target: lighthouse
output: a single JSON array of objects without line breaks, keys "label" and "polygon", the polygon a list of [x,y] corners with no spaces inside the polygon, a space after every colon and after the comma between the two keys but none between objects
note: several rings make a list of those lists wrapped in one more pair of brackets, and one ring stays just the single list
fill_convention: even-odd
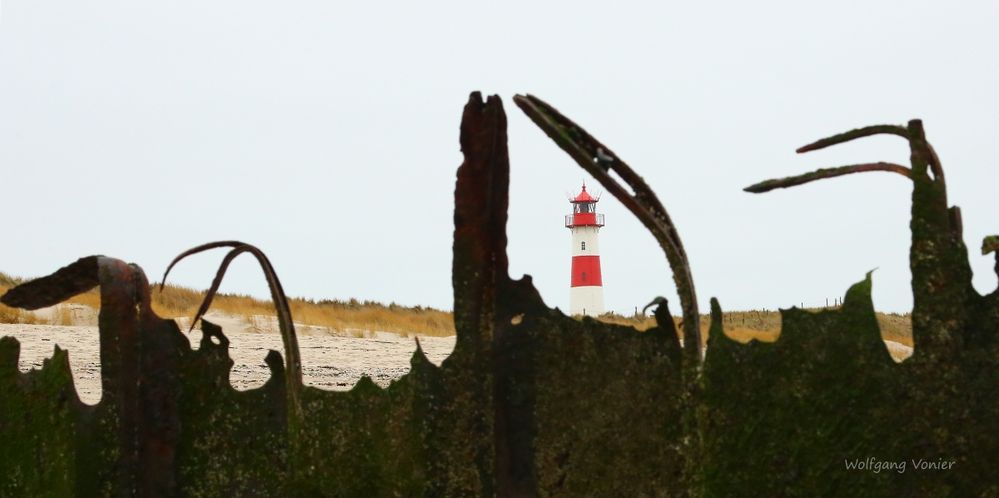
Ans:
[{"label": "lighthouse", "polygon": [[589,195],[584,182],[581,192],[570,200],[573,213],[565,216],[565,225],[571,231],[571,267],[570,314],[594,316],[604,313],[604,307],[598,237],[599,230],[604,224],[604,215],[596,213],[595,206],[599,199]]}]

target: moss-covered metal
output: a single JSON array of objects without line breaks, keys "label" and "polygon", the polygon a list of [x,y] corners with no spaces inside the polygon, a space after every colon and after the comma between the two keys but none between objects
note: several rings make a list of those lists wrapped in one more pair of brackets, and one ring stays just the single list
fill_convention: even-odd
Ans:
[{"label": "moss-covered metal", "polygon": [[[50,305],[97,285],[101,290],[100,331],[103,398],[95,407],[81,403],[74,389],[66,352],[58,349],[39,371],[18,372],[19,344],[12,338],[0,338],[0,496],[951,496],[999,496],[999,448],[997,354],[999,292],[980,297],[971,286],[967,251],[961,239],[959,211],[947,205],[942,170],[918,123],[862,129],[816,143],[813,149],[878,132],[906,137],[911,146],[912,231],[915,355],[905,363],[894,364],[881,341],[870,297],[871,275],[849,289],[841,309],[812,313],[796,309],[784,310],[780,341],[742,345],[724,336],[718,301],[711,302],[712,327],[703,361],[691,340],[682,348],[664,299],[655,311],[659,327],[646,331],[571,318],[545,305],[528,277],[512,281],[507,272],[506,238],[509,174],[505,115],[500,99],[474,93],[464,109],[460,140],[465,159],[458,171],[455,196],[453,280],[457,339],[454,353],[437,368],[417,348],[409,373],[383,390],[365,377],[349,392],[329,392],[302,385],[293,330],[278,278],[262,253],[248,245],[231,242],[210,245],[253,254],[261,261],[277,303],[290,356],[271,351],[266,359],[272,375],[263,387],[239,393],[229,385],[229,341],[220,329],[204,320],[200,348],[191,349],[175,322],[158,318],[149,307],[149,287],[140,268],[110,258],[86,257],[47,277],[24,284],[3,295],[3,303],[30,309]],[[651,190],[639,190],[633,205],[666,249],[672,267],[686,273],[676,283],[694,288],[675,228]],[[602,145],[541,100],[520,97],[522,107],[554,125],[544,131],[565,135],[558,144],[572,154]],[[908,461],[906,472],[849,469],[850,461]],[[946,470],[916,470],[917,461],[952,462]],[[637,175],[624,181],[647,188]]]}]

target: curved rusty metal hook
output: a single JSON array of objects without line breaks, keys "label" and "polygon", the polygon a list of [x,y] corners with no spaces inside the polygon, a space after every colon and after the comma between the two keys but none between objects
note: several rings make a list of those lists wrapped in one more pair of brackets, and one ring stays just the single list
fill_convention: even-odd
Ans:
[{"label": "curved rusty metal hook", "polygon": [[232,248],[225,256],[213,280],[212,284],[191,323],[191,328],[208,310],[212,301],[231,262],[239,255],[248,252],[256,258],[266,278],[276,311],[286,359],[286,384],[292,408],[296,415],[301,415],[300,397],[302,382],[302,371],[299,348],[288,301],[275,271],[269,260],[261,250],[253,245],[238,241],[218,241],[197,246],[183,252],[172,260],[164,273],[160,286],[161,291],[165,284],[168,274],[177,263],[189,256],[213,249],[224,247]]},{"label": "curved rusty metal hook", "polygon": [[[680,300],[684,323],[683,327],[685,350],[695,351],[699,362],[703,356],[699,325],[699,314],[695,289],[688,258],[677,230],[665,208],[653,191],[640,176],[606,146],[544,101],[531,95],[515,95],[513,100],[524,113],[583,168],[593,176],[649,229],[664,251],[671,269]],[[630,187],[631,193],[609,174],[615,173]]]},{"label": "curved rusty metal hook", "polygon": [[[800,154],[818,150],[857,139],[882,134],[896,135],[907,140],[912,148],[921,152],[933,175],[933,180],[941,191],[946,195],[945,177],[942,165],[934,149],[925,139],[922,128],[922,123],[918,120],[911,120],[908,126],[890,125],[874,125],[852,130],[821,139],[795,150]],[[889,162],[874,162],[819,169],[812,172],[783,178],[766,180],[744,188],[744,191],[752,193],[764,193],[775,189],[793,187],[814,181],[857,173],[877,171],[892,172],[913,180],[916,173],[909,167]],[[959,212],[954,215],[959,218]],[[959,219],[955,224],[959,226]]]},{"label": "curved rusty metal hook", "polygon": [[895,173],[911,179],[912,175],[910,168],[897,164],[884,162],[849,165],[831,168],[821,168],[810,173],[777,179],[766,180],[744,188],[744,191],[751,193],[763,193],[780,188],[787,188],[800,185],[814,181],[857,173],[876,171],[882,171]]},{"label": "curved rusty metal hook", "polygon": [[[814,181],[857,173],[880,171],[896,173],[914,182],[926,180],[939,195],[940,204],[946,208],[947,204],[947,194],[945,174],[939,158],[934,148],[926,139],[921,120],[913,119],[906,126],[894,125],[874,125],[852,130],[821,139],[795,150],[799,154],[818,150],[860,138],[882,134],[895,135],[905,139],[910,146],[912,167],[886,162],[867,163],[819,169],[809,173],[782,178],[766,180],[744,188],[748,193],[763,193],[780,188],[793,187]],[[960,238],[963,230],[960,209],[956,206],[949,207],[949,230]]]}]

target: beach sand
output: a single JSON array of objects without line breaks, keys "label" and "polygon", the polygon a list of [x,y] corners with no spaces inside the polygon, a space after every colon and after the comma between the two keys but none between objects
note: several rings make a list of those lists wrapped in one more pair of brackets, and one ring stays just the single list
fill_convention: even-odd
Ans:
[{"label": "beach sand", "polygon": [[[363,337],[342,336],[321,328],[299,326],[298,336],[305,384],[328,390],[348,390],[363,376],[367,375],[379,385],[386,386],[409,371],[411,357],[416,348],[415,338],[380,332],[370,333],[352,332]],[[89,404],[98,403],[101,394],[98,331],[97,326],[73,326],[0,324],[0,336],[12,336],[20,342],[21,350],[18,366],[22,372],[41,367],[43,360],[51,357],[56,344],[69,351],[69,362],[77,391],[82,401]],[[271,331],[254,331],[254,325],[239,327],[239,319],[209,315],[208,320],[223,326],[223,333],[230,339],[230,355],[235,362],[229,380],[237,390],[246,390],[262,386],[269,376],[269,370],[263,360],[269,350],[283,351],[280,335]],[[447,337],[419,337],[420,345],[430,361],[438,365],[453,351],[455,336]],[[203,334],[197,329],[188,334],[181,323],[184,334],[196,350]]]},{"label": "beach sand", "polygon": [[[321,389],[342,391],[351,389],[362,376],[369,376],[376,384],[385,387],[409,371],[411,358],[416,348],[416,339],[392,333],[356,330],[334,331],[323,327],[295,324],[302,359],[304,383]],[[37,315],[44,318],[61,314],[72,316],[72,326],[50,325],[0,324],[0,336],[12,336],[22,344],[18,366],[22,372],[41,367],[43,360],[51,357],[56,344],[69,351],[70,366],[77,391],[82,401],[89,404],[97,403],[101,396],[97,312],[85,306],[63,304],[53,308],[40,310]],[[282,343],[274,316],[241,317],[212,312],[205,319],[220,326],[230,341],[230,355],[234,361],[229,380],[237,390],[246,390],[262,386],[271,374],[263,361],[269,350],[282,351]],[[453,351],[456,337],[419,337],[420,345],[430,361],[438,365]],[[897,363],[912,355],[912,348],[894,341],[884,341],[888,352]],[[184,336],[190,340],[193,349],[197,349],[202,335],[198,328],[187,334],[189,319],[180,317],[177,321]]]}]

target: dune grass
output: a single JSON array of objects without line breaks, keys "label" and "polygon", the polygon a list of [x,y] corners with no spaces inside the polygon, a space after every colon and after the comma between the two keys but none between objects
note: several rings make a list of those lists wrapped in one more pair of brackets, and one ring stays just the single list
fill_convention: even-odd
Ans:
[{"label": "dune grass", "polygon": [[[754,340],[765,342],[775,342],[779,337],[781,325],[780,312],[769,311],[743,311],[727,312],[723,314],[723,324],[726,335],[735,340],[744,343]],[[883,339],[890,340],[912,347],[911,318],[909,314],[883,313],[879,311],[876,315]],[[655,318],[644,316],[625,316],[608,313],[595,318],[602,322],[635,327],[639,330],[646,330],[656,325]],[[702,342],[706,343],[709,335],[710,316],[705,314],[700,316],[700,325]],[[678,333],[683,337],[680,325],[681,317],[673,317]],[[813,312],[835,308],[806,309]]]},{"label": "dune grass", "polygon": [[[335,331],[348,333],[383,331],[404,335],[449,336],[455,334],[451,312],[420,306],[411,307],[352,299],[345,301],[290,298],[291,313],[296,323],[329,328]],[[180,286],[167,285],[162,292],[155,286],[152,291],[152,307],[158,315],[167,318],[193,317],[203,298],[204,292]],[[229,294],[219,294],[213,301],[211,310],[241,317],[274,316],[274,308],[270,301],[243,295]],[[0,305],[0,323],[63,324],[58,312],[54,320],[43,320],[33,313]],[[98,309],[100,304],[99,292],[95,289],[70,298],[67,303],[80,304]],[[0,294],[23,280],[0,273]]]},{"label": "dune grass", "polygon": [[[31,312],[8,307],[0,303],[0,323],[11,324],[42,324],[48,323]],[[5,292],[6,288],[0,286],[0,293]]]},{"label": "dune grass", "polygon": [[[450,336],[455,334],[452,313],[419,306],[411,307],[352,299],[346,301],[291,298],[290,302],[292,314],[296,323],[327,328],[358,337],[376,331],[396,333],[401,335]],[[740,342],[747,342],[754,339],[769,343],[778,339],[781,323],[780,314],[776,311],[739,311],[724,313],[725,334]],[[152,292],[152,306],[158,315],[168,318],[193,317],[203,297],[203,291],[168,284],[161,293],[155,286]],[[273,307],[270,301],[237,294],[219,294],[213,302],[212,310],[249,319],[274,316]],[[884,338],[912,347],[911,323],[909,314],[878,313],[877,318]],[[0,305],[0,323],[51,324],[70,325],[73,319],[65,313],[57,313],[53,319],[45,320],[29,312]],[[645,316],[625,316],[609,313],[596,318],[603,322],[634,327],[639,330],[646,330],[656,325],[654,317]],[[68,302],[99,308],[100,298],[96,289],[73,297]],[[0,294],[24,280],[0,272]],[[703,340],[707,341],[709,321],[708,315],[702,315],[700,324]],[[680,317],[673,317],[679,330]]]},{"label": "dune grass", "polygon": [[[45,323],[33,313],[15,308],[8,307],[0,303],[0,323],[29,324],[34,324]],[[21,283],[24,280],[0,272],[0,296],[8,290],[8,289]]]}]

